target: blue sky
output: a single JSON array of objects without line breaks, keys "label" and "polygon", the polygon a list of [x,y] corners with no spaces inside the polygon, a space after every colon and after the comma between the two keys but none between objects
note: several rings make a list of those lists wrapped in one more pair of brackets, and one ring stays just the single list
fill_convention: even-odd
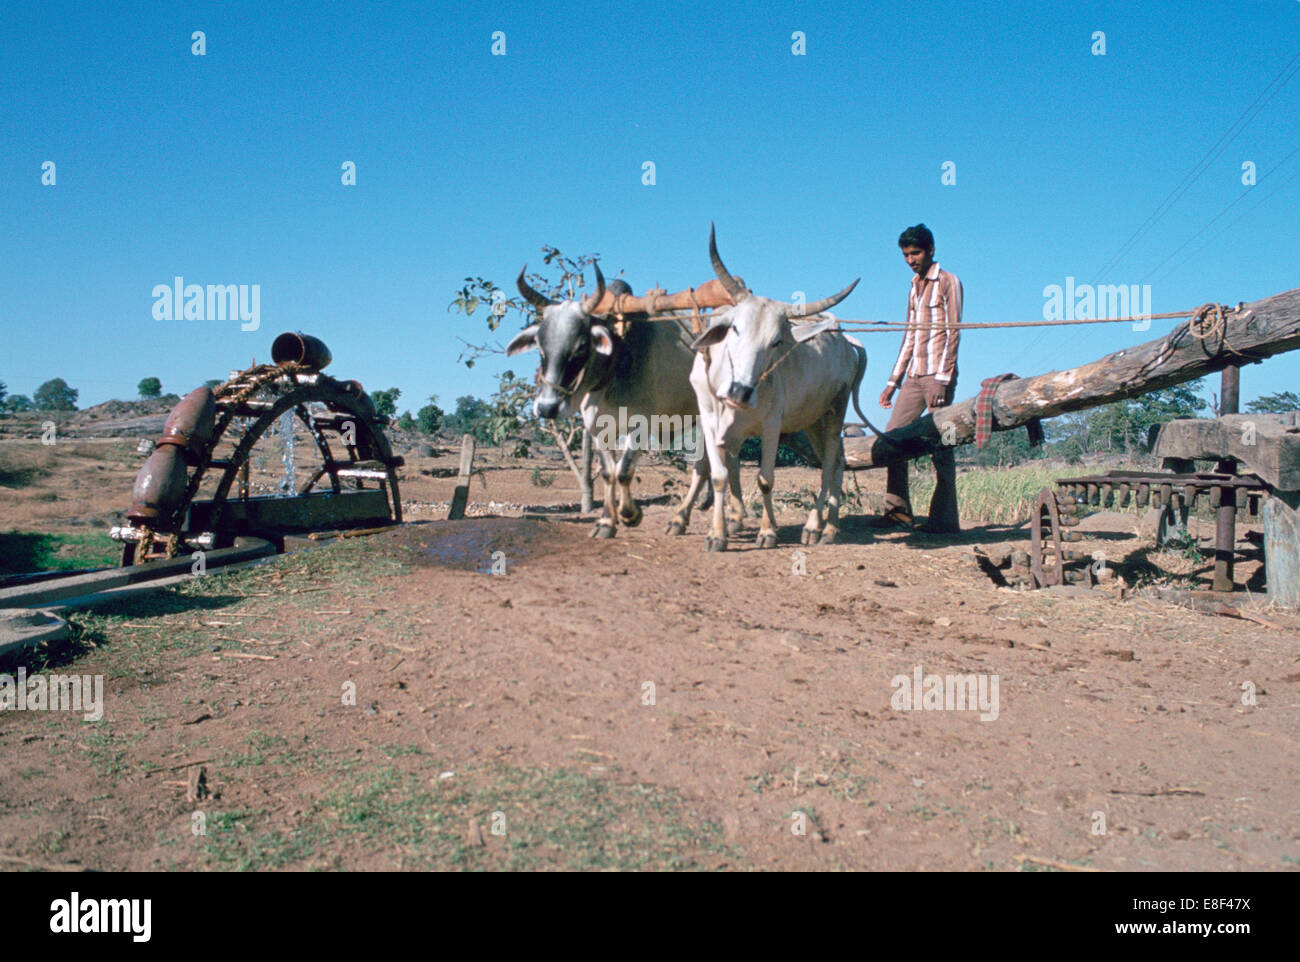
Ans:
[{"label": "blue sky", "polygon": [[[910,276],[895,243],[901,229],[922,220],[936,232],[938,260],[964,281],[967,321],[1039,320],[1047,284],[1151,284],[1154,313],[1254,299],[1299,286],[1300,78],[1283,85],[1148,232],[1106,273],[1098,273],[1300,51],[1300,2],[1251,2],[792,4],[271,3],[10,5],[0,23],[0,249],[6,285],[0,304],[0,380],[24,395],[55,375],[79,389],[81,406],[133,395],[141,377],[156,376],[177,393],[268,356],[274,334],[296,328],[324,338],[336,357],[330,374],[403,391],[402,407],[492,393],[498,370],[532,374],[533,357],[457,365],[461,341],[508,340],[445,308],[467,274],[510,284],[522,263],[541,264],[541,245],[601,254],[605,274],[674,290],[708,280],[707,225],[715,220],[723,258],[759,293],[789,299],[797,289],[819,298],[861,275],[863,283],[836,312],[847,319],[899,320]],[[1156,336],[1175,322],[1155,321],[1146,333],[1121,325],[966,332],[961,343],[959,398],[974,395],[980,379],[1008,370],[1024,376],[1073,366]],[[152,290],[180,275],[190,284],[260,284],[261,329],[244,333],[237,321],[155,320]],[[1293,353],[1242,371],[1242,400],[1298,386],[1300,361]],[[868,335],[867,414],[898,350],[900,334]],[[341,184],[343,161],[357,164],[356,186]],[[43,162],[56,162],[56,186],[41,185]],[[1177,250],[1242,193],[1247,194],[1190,244]],[[505,32],[506,56],[491,55],[493,31]],[[206,33],[206,55],[191,54],[193,31]],[[1242,186],[1244,162],[1256,164],[1258,183]],[[941,184],[943,163],[955,163],[956,185]],[[1105,32],[1105,56],[1092,54],[1094,31]],[[793,32],[804,32],[806,55],[792,54]],[[643,162],[655,163],[655,185],[642,184]]]}]

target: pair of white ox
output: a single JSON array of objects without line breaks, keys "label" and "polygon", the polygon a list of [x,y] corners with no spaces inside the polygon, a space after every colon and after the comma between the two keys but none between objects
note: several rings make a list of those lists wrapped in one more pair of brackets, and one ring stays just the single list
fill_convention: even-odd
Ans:
[{"label": "pair of white ox", "polygon": [[[711,228],[710,255],[714,270],[736,305],[715,316],[708,330],[688,345],[675,324],[634,320],[619,338],[591,313],[606,291],[604,277],[596,266],[597,291],[582,301],[552,301],[528,286],[522,269],[516,283],[524,297],[541,311],[540,320],[515,336],[506,350],[511,355],[536,347],[542,355],[534,413],[547,419],[572,415],[575,397],[587,431],[594,433],[601,416],[650,416],[698,415],[707,457],[693,464],[689,489],[667,530],[672,535],[685,533],[695,498],[705,480],[711,478],[714,494],[712,524],[706,548],[721,551],[744,520],[738,477],[738,449],[747,437],[760,436],[762,451],[758,482],[764,505],[756,544],[765,549],[777,546],[777,534],[771,495],[779,436],[803,430],[822,463],[821,490],[802,531],[803,544],[830,543],[837,538],[844,462],[841,436],[849,399],[864,422],[856,394],[866,369],[866,352],[860,343],[839,331],[835,319],[791,323],[827,310],[851,294],[857,280],[836,295],[807,304],[790,304],[751,294],[722,264]],[[606,503],[593,535],[612,538],[619,520],[630,527],[640,523],[641,513],[630,491],[638,450],[631,446],[621,452],[599,444]]]}]

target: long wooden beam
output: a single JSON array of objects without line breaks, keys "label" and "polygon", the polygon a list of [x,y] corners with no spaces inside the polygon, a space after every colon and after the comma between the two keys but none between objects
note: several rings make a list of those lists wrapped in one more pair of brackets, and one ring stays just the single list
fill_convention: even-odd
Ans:
[{"label": "long wooden beam", "polygon": [[[1229,366],[1258,362],[1269,356],[1300,348],[1300,287],[1228,310],[1222,333],[1203,338],[1193,335],[1190,320],[1180,323],[1167,336],[1122,350],[1077,368],[1004,382],[999,386],[993,400],[994,430],[1005,430],[1022,426],[1031,420],[1086,409],[1196,379]],[[974,440],[976,398],[971,398],[880,437],[869,436],[844,439],[846,462],[849,469],[868,469],[917,458],[947,444],[965,444]]]},{"label": "long wooden beam", "polygon": [[[616,305],[622,314],[639,313],[656,313],[674,310],[690,310],[694,307],[713,309],[732,306],[733,301],[719,280],[710,279],[698,287],[673,293],[653,294],[649,292],[642,296],[623,295],[619,298],[611,291],[607,291],[598,303],[591,308],[592,313],[601,314],[612,311]],[[742,284],[744,278],[737,278]]]}]

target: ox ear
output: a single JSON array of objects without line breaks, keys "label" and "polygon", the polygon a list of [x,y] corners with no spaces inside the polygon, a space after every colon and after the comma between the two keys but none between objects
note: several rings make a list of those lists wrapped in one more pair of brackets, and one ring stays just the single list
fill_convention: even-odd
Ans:
[{"label": "ox ear", "polygon": [[691,349],[697,352],[716,344],[721,343],[731,328],[731,322],[730,318],[714,321],[707,330],[692,342]]},{"label": "ox ear", "polygon": [[610,332],[605,326],[597,324],[593,324],[591,328],[591,336],[594,347],[597,352],[604,355],[612,355],[614,348],[614,344],[612,336]]},{"label": "ox ear", "polygon": [[824,332],[838,327],[838,320],[833,319],[816,323],[804,324],[795,324],[791,326],[791,332],[796,342],[802,343]]},{"label": "ox ear", "polygon": [[513,356],[537,348],[537,333],[540,325],[534,324],[526,328],[515,336],[506,348],[507,356]]}]

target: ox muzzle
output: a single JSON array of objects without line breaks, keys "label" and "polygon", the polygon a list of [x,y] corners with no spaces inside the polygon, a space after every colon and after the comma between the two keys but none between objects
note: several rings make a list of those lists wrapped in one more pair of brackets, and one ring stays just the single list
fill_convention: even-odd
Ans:
[{"label": "ox muzzle", "polygon": [[733,407],[753,407],[756,390],[755,385],[748,385],[738,381],[733,381],[728,389],[724,400]]}]

